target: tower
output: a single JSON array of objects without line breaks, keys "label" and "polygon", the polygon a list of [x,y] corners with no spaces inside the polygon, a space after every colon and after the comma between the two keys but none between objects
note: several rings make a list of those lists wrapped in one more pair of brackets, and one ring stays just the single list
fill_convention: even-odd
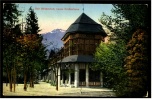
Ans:
[{"label": "tower", "polygon": [[72,23],[68,29],[67,29],[65,34],[62,39],[64,43],[64,53],[66,58],[66,56],[77,55],[92,55],[94,52],[97,45],[102,41],[104,41],[104,37],[106,37],[107,36],[104,30],[103,30],[101,25],[97,23],[89,17],[84,13],[82,13],[76,20],[73,24]]}]

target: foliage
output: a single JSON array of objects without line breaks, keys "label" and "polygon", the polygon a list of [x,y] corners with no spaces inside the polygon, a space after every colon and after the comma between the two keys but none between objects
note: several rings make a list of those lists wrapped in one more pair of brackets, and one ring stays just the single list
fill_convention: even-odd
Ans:
[{"label": "foliage", "polygon": [[55,51],[51,49],[49,55],[49,59],[52,58],[55,53]]},{"label": "foliage", "polygon": [[[110,37],[110,41],[115,41],[119,38],[120,39],[121,39],[126,42],[129,42],[127,41],[131,38],[131,34],[129,34],[131,29],[130,29],[129,25],[129,21],[124,18],[123,18],[120,16],[109,16],[104,13],[103,12],[99,20],[102,25],[103,25],[110,30],[111,33],[108,35]],[[116,37],[117,39],[115,39]]]},{"label": "foliage", "polygon": [[127,43],[128,43],[128,42],[131,38],[133,33],[137,28],[144,27],[149,28],[147,27],[151,24],[149,24],[149,18],[148,13],[149,15],[148,7],[147,5],[141,4],[113,4],[114,8],[112,10],[112,14],[113,12],[114,16],[111,16],[105,15],[105,13],[102,14],[99,20],[102,24],[106,26],[112,33],[112,35],[114,35],[119,38],[123,40]]},{"label": "foliage", "polygon": [[[15,69],[19,69],[17,62],[18,57],[17,52],[18,54],[17,49],[18,45],[16,39],[19,35],[21,35],[20,25],[18,23],[18,18],[21,14],[21,13],[17,8],[19,7],[15,4],[7,3],[5,3],[3,9],[3,49],[4,47],[3,52],[3,68],[5,72],[6,70],[8,78],[10,85],[10,90],[12,93],[12,83],[14,83],[14,93],[15,91],[16,74],[18,70]],[[18,34],[15,33],[18,32]]]},{"label": "foliage", "polygon": [[15,27],[16,23],[18,23],[18,18],[21,14],[21,12],[17,9],[18,7],[18,5],[10,3],[6,3],[2,6],[4,6],[3,9],[3,27],[9,27],[10,28]]},{"label": "foliage", "polygon": [[129,26],[133,28],[134,30],[141,27],[145,27],[148,26],[149,22],[149,17],[148,19],[149,15],[148,17],[149,12],[148,9],[148,5],[146,4],[114,4],[114,8],[116,8],[111,11],[117,14],[115,15],[117,16],[121,16],[126,19],[129,20]]},{"label": "foliage", "polygon": [[133,35],[131,40],[129,42],[127,46],[127,49],[129,54],[125,59],[126,64],[125,67],[129,80],[128,79],[128,84],[127,88],[128,94],[125,96],[132,97],[143,97],[148,89],[149,72],[149,64],[148,59],[149,61],[148,54],[148,33],[145,31],[141,29],[138,29]]},{"label": "foliage", "polygon": [[26,23],[25,33],[28,34],[37,34],[40,30],[38,24],[38,19],[36,15],[36,14],[32,8],[31,6],[29,9],[29,13],[27,14]]},{"label": "foliage", "polygon": [[27,14],[26,23],[25,31],[25,35],[23,35],[23,36],[19,38],[19,42],[20,42],[24,49],[24,52],[22,53],[26,54],[26,58],[28,59],[29,63],[27,63],[25,67],[27,67],[25,71],[28,70],[30,71],[27,73],[28,72],[24,73],[28,75],[28,79],[30,82],[30,87],[34,87],[34,83],[33,85],[35,79],[39,77],[36,76],[38,76],[37,74],[41,71],[43,66],[44,66],[44,61],[46,58],[46,54],[45,56],[46,52],[45,47],[41,42],[42,40],[42,36],[37,33],[40,31],[38,24],[38,19],[36,15],[36,14],[32,8],[31,6],[29,9],[29,13]]},{"label": "foliage", "polygon": [[122,41],[121,40],[119,44],[112,44],[112,43],[110,44],[102,43],[97,47],[95,55],[95,58],[97,62],[94,65],[93,69],[101,70],[103,73],[105,77],[104,78],[104,82],[106,87],[111,88],[112,88],[117,91],[122,88],[123,85],[121,85],[126,83],[122,80],[126,80],[123,66],[124,64],[124,60],[123,62],[125,55],[126,57],[126,50],[124,46],[125,46],[124,42]]},{"label": "foliage", "polygon": [[51,81],[50,85],[51,83],[51,86],[56,86],[56,85],[55,81]]},{"label": "foliage", "polygon": [[[125,70],[127,71],[125,75],[136,75],[140,76],[144,75],[144,77],[140,78],[133,78],[134,80],[133,81],[137,81],[138,82],[132,83],[132,76],[128,76],[126,79],[128,80],[122,80],[124,81],[120,83],[124,83],[124,82],[126,83],[122,85],[121,84],[122,88],[116,90],[118,90],[117,95],[120,96],[135,97],[137,96],[138,98],[138,95],[142,97],[143,92],[139,92],[144,90],[145,93],[146,91],[146,87],[145,86],[147,83],[149,87],[149,85],[145,77],[147,77],[148,79],[149,74],[146,75],[146,72],[150,73],[148,71],[149,68],[147,66],[148,61],[148,57],[146,54],[142,54],[147,51],[148,44],[146,44],[146,42],[148,39],[146,38],[148,34],[147,33],[139,29],[143,29],[147,30],[151,27],[149,25],[150,20],[148,15],[149,13],[148,5],[146,4],[113,4],[114,8],[112,10],[114,16],[110,16],[103,14],[99,20],[102,24],[106,26],[111,32],[110,41],[114,41],[114,37],[117,37],[115,38],[116,44],[120,45],[119,44],[118,39],[124,41],[125,44],[121,46],[125,47],[126,44],[128,44],[128,48],[125,48],[128,50],[129,54],[127,57],[125,55],[122,59],[125,57],[126,57],[126,59],[130,58],[128,59],[130,60],[125,60],[126,66],[128,69]],[[102,60],[109,59],[113,59],[109,57],[110,55],[111,54],[107,54]],[[113,77],[115,76],[107,74],[106,77],[110,77],[115,78]],[[138,54],[138,48],[139,48],[143,48],[142,50],[140,49],[140,51]],[[106,71],[113,70],[114,70],[113,66],[112,68],[111,68]],[[136,87],[136,83],[140,83],[141,84],[137,85],[139,87]],[[109,66],[110,63],[106,62],[107,66]],[[140,72],[139,68],[142,67],[143,71],[141,70]],[[134,65],[129,65],[127,64],[135,63]],[[137,44],[134,44],[138,42],[138,40],[140,44],[135,45]],[[138,29],[139,30],[135,33],[133,32]],[[139,57],[140,55],[143,55],[143,58]],[[102,67],[103,63],[102,61],[100,68]],[[136,56],[139,56],[135,59],[136,58],[132,58]],[[140,88],[142,87],[143,84],[144,86],[144,88]],[[142,45],[141,43],[145,44],[146,45]],[[144,38],[142,40],[139,38]],[[96,52],[100,51],[98,50],[98,48]],[[102,55],[101,56],[101,57],[105,55],[106,54]],[[130,86],[132,87],[130,91]],[[110,48],[107,50],[110,51]],[[123,65],[120,67],[123,68]],[[143,32],[142,33],[142,34],[139,33]],[[146,67],[143,66],[146,65]],[[120,82],[117,80],[116,80],[116,81]],[[132,38],[135,37],[137,38]],[[130,43],[129,41],[130,39]],[[135,87],[134,85],[135,83]]]},{"label": "foliage", "polygon": [[[30,7],[29,11],[30,13],[28,14],[26,26],[28,26],[25,31],[26,33],[27,34],[22,34],[20,27],[20,24],[18,24],[18,18],[21,14],[21,12],[16,8],[19,7],[15,4],[9,4],[5,3],[4,5],[3,12],[3,49],[4,47],[3,54],[3,66],[4,71],[7,71],[8,76],[10,83],[11,84],[16,82],[16,75],[21,81],[21,77],[25,76],[24,82],[25,80],[25,82],[30,80],[30,78],[33,82],[37,77],[38,71],[40,71],[42,66],[44,65],[44,59],[46,58],[45,54],[46,55],[45,47],[42,45],[41,40],[42,42],[42,38],[40,35],[36,34],[40,31],[38,25],[38,19],[36,15],[32,9]],[[12,85],[10,85],[10,91],[12,91]]]}]

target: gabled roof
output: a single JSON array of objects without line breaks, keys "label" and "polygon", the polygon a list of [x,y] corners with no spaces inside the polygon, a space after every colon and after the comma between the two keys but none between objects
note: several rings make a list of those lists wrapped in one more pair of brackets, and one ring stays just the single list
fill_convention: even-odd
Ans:
[{"label": "gabled roof", "polygon": [[107,35],[100,24],[97,23],[84,13],[82,13],[76,20],[73,24],[71,24],[69,28],[66,30],[65,34],[62,39],[66,38],[69,34],[78,33],[82,33],[86,34],[91,33],[89,34],[96,33],[103,35],[103,36],[107,36]]}]

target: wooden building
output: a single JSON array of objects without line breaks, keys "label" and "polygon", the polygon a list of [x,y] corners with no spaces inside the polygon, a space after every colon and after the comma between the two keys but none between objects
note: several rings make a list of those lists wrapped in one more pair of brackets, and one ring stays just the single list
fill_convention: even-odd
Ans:
[{"label": "wooden building", "polygon": [[[62,39],[64,43],[64,47],[60,50],[60,52],[55,55],[51,60],[52,70],[51,71],[51,80],[55,80],[56,79],[55,76],[58,76],[58,85],[60,86],[63,84],[67,84],[67,85],[76,87],[81,86],[87,86],[85,87],[94,86],[103,86],[103,76],[101,72],[99,71],[94,71],[90,68],[92,67],[91,64],[92,63],[94,62],[94,58],[93,55],[97,46],[102,42],[104,41],[104,39],[107,35],[100,24],[97,23],[84,13],[82,13],[76,20],[75,22],[71,24],[69,28],[67,29],[65,34]],[[56,56],[56,60],[55,58]]]}]

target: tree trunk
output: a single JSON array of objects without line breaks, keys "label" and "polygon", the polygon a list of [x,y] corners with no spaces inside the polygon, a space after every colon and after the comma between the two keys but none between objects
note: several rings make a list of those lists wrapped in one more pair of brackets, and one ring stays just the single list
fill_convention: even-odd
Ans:
[{"label": "tree trunk", "polygon": [[34,74],[32,77],[32,86],[34,89]]},{"label": "tree trunk", "polygon": [[12,88],[11,79],[11,75],[10,74],[12,73],[9,73],[8,76],[10,87],[10,92],[12,92]]},{"label": "tree trunk", "polygon": [[12,82],[10,82],[10,92],[12,92]]},{"label": "tree trunk", "polygon": [[8,76],[9,76],[10,89],[10,92],[12,92],[12,88],[13,80],[13,71],[11,70]]},{"label": "tree trunk", "polygon": [[10,78],[10,92],[12,92],[12,71],[11,69]]},{"label": "tree trunk", "polygon": [[58,92],[58,69],[57,67],[56,78],[56,89]]},{"label": "tree trunk", "polygon": [[15,91],[15,80],[14,82],[14,93]]},{"label": "tree trunk", "polygon": [[31,79],[32,76],[30,74],[30,87],[32,87],[32,77]]},{"label": "tree trunk", "polygon": [[34,81],[32,79],[32,86],[34,89]]},{"label": "tree trunk", "polygon": [[[11,81],[10,76],[10,74],[7,68],[7,76],[9,84]],[[6,86],[8,85],[7,83]]]},{"label": "tree trunk", "polygon": [[25,72],[24,77],[24,91],[27,91],[27,74]]},{"label": "tree trunk", "polygon": [[8,83],[6,83],[6,86],[8,86]]},{"label": "tree trunk", "polygon": [[16,71],[14,66],[14,73],[13,77],[14,75],[13,81],[14,79],[14,91],[15,93],[15,89],[16,79]]},{"label": "tree trunk", "polygon": [[15,74],[17,74],[16,79],[17,77],[16,81],[17,87],[18,85],[18,73]]},{"label": "tree trunk", "polygon": [[7,69],[8,80],[10,85],[10,92],[12,92],[11,81],[11,71],[10,71]]},{"label": "tree trunk", "polygon": [[31,70],[30,79],[30,87],[33,87],[34,88],[33,75]]},{"label": "tree trunk", "polygon": [[13,81],[12,83],[13,79],[13,70],[11,69],[9,70],[8,66],[7,68],[7,73],[8,79],[10,86],[9,85],[10,91],[11,93],[12,91],[12,85]]},{"label": "tree trunk", "polygon": [[[8,86],[8,80],[9,78],[8,78],[8,72],[6,77],[6,86]],[[8,78],[8,79],[7,79]]]}]

